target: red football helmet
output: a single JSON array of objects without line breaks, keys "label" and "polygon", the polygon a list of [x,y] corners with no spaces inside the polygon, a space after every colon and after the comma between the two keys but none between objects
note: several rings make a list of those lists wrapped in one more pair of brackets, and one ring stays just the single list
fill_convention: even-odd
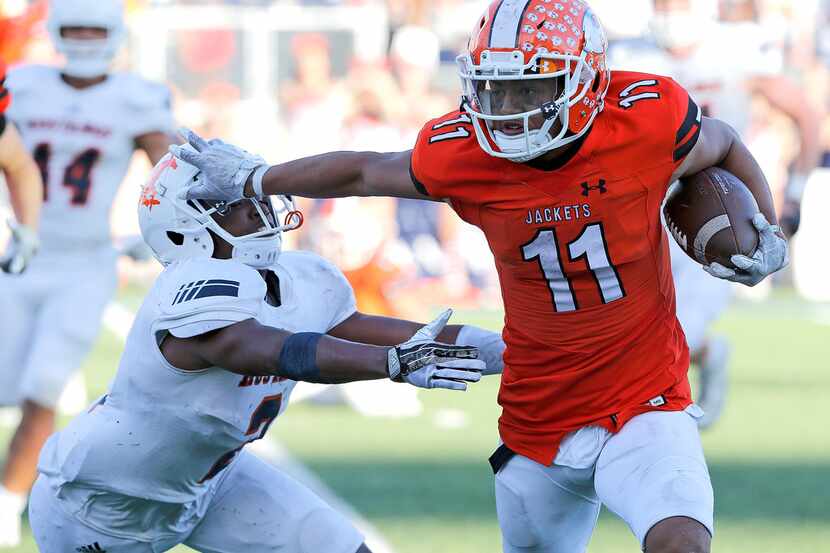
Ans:
[{"label": "red football helmet", "polygon": [[587,131],[598,113],[602,111],[611,76],[606,63],[607,40],[598,18],[584,0],[494,0],[477,23],[468,45],[468,51],[457,58],[464,97],[463,108],[472,119],[479,144],[488,154],[518,162],[524,162],[574,141]]}]

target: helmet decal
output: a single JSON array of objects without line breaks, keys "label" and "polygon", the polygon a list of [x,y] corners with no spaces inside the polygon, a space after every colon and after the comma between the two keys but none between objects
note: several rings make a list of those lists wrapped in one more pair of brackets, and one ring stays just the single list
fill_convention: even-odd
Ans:
[{"label": "helmet decal", "polygon": [[607,48],[607,41],[605,35],[597,18],[593,12],[588,10],[583,20],[583,31],[585,38],[585,50],[589,52],[597,54],[604,53]]},{"label": "helmet decal", "polygon": [[[597,114],[603,110],[610,77],[606,61],[607,41],[600,22],[585,0],[493,0],[482,18],[483,26],[475,31],[469,41],[467,52],[457,58],[463,89],[463,109],[471,117],[479,144],[488,155],[523,162],[570,143],[586,133]],[[506,104],[492,94],[499,90],[501,95],[516,81],[536,82],[533,88],[538,96],[535,102],[516,109],[512,100]],[[550,79],[550,85],[545,85],[538,79]]]}]

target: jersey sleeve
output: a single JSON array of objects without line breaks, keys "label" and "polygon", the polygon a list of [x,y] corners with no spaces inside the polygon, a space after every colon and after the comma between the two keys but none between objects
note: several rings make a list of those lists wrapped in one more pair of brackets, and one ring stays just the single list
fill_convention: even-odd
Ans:
[{"label": "jersey sleeve", "polygon": [[446,200],[462,219],[472,224],[477,224],[478,204],[481,199],[480,174],[486,171],[485,165],[492,163],[495,158],[491,158],[481,150],[478,144],[470,117],[458,110],[427,122],[419,133],[411,158],[410,175],[416,188],[423,193],[435,199]]},{"label": "jersey sleeve", "polygon": [[673,79],[663,76],[664,84],[660,87],[669,113],[667,120],[671,123],[666,130],[671,132],[665,141],[672,144],[671,157],[671,164],[673,170],[679,167],[697,143],[701,131],[702,111],[688,92]]},{"label": "jersey sleeve", "polygon": [[458,187],[452,186],[454,177],[459,175],[459,162],[471,144],[478,148],[470,117],[458,110],[427,122],[419,133],[412,155],[410,173],[417,188],[434,198],[452,198],[458,191]]},{"label": "jersey sleeve", "polygon": [[5,130],[6,124],[7,122],[5,112],[11,101],[11,94],[5,86],[6,77],[4,64],[0,61],[0,135],[2,135]]},{"label": "jersey sleeve", "polygon": [[179,338],[188,338],[232,325],[258,316],[266,293],[266,284],[256,270],[235,261],[208,259],[186,261],[171,266],[160,276],[159,307],[159,316],[153,324],[154,335],[166,331]]},{"label": "jersey sleeve", "polygon": [[174,119],[172,113],[172,104],[170,91],[166,86],[143,79],[133,75],[125,76],[126,116],[130,134],[135,137],[154,132],[172,133],[175,129]]}]

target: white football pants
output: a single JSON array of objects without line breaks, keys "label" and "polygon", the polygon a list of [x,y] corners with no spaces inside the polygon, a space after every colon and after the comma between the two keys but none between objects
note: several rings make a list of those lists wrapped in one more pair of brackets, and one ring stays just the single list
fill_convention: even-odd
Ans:
[{"label": "white football pants", "polygon": [[603,504],[625,521],[642,546],[649,530],[657,523],[669,517],[682,516],[697,520],[713,534],[713,492],[699,437],[696,419],[702,412],[694,404],[685,411],[654,411],[634,417],[614,436],[600,427],[587,427],[565,438],[553,466],[545,466],[520,455],[513,456],[496,475],[495,488],[498,518],[502,533],[504,553],[583,553],[586,549]]},{"label": "white football pants", "polygon": [[[242,451],[214,492],[201,519],[194,527],[178,536],[167,536],[152,542],[131,539],[124,535],[123,526],[119,536],[86,525],[81,520],[89,505],[69,505],[58,497],[60,491],[52,487],[43,475],[38,478],[29,499],[29,519],[35,539],[41,553],[64,553],[72,551],[105,551],[109,553],[158,553],[182,544],[203,553],[355,553],[365,539],[345,517],[334,510],[310,490],[274,467],[246,451]],[[134,516],[137,533],[142,525],[148,522]],[[96,495],[91,493],[88,501],[96,501]]]}]

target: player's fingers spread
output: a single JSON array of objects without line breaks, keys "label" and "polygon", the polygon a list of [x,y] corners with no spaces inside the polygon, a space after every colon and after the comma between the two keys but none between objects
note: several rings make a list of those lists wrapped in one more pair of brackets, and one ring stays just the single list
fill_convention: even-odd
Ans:
[{"label": "player's fingers spread", "polygon": [[198,151],[202,151],[203,149],[207,148],[209,144],[200,136],[189,128],[183,127],[179,130],[179,133],[184,139],[187,142],[192,146]]},{"label": "player's fingers spread", "polygon": [[208,190],[205,185],[194,185],[194,186],[186,188],[180,191],[178,195],[180,199],[187,200],[204,199],[209,197]]},{"label": "player's fingers spread", "polygon": [[454,370],[452,369],[462,370],[466,372],[481,372],[485,370],[486,364],[483,360],[475,359],[453,359],[451,360],[441,360],[436,363],[441,369]]},{"label": "player's fingers spread", "polygon": [[423,339],[434,340],[446,325],[452,314],[452,309],[447,309],[432,321],[420,329],[416,333],[413,337],[413,339]]},{"label": "player's fingers spread", "polygon": [[202,156],[199,152],[195,152],[191,150],[182,147],[178,147],[174,154],[178,158],[190,164],[200,167]]},{"label": "player's fingers spread", "polygon": [[432,388],[437,388],[460,391],[466,391],[467,387],[467,383],[459,382],[454,380],[450,380],[439,378],[434,378],[431,382]]},{"label": "player's fingers spread", "polygon": [[467,370],[469,371],[445,368],[438,368],[435,373],[435,377],[470,382],[478,382],[481,378],[481,374],[479,371]]},{"label": "player's fingers spread", "polygon": [[455,347],[447,346],[445,347],[436,347],[433,351],[433,356],[439,358],[466,359],[477,359],[479,355],[478,349],[474,347]]}]

